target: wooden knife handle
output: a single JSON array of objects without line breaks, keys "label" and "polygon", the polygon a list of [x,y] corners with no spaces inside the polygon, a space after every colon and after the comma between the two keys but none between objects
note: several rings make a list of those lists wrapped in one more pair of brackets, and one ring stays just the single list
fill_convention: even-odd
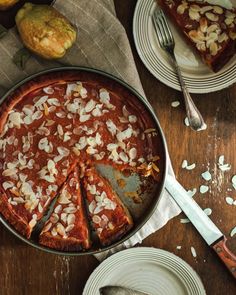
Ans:
[{"label": "wooden knife handle", "polygon": [[226,266],[230,272],[234,277],[236,280],[236,256],[228,249],[226,244],[227,240],[225,236],[224,237],[224,238],[218,242],[213,245],[212,247],[215,251],[222,261]]}]

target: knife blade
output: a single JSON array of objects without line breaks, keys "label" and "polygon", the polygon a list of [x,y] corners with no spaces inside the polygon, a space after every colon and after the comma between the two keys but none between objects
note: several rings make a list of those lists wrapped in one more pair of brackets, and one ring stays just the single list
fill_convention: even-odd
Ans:
[{"label": "knife blade", "polygon": [[188,195],[186,191],[181,185],[173,176],[167,175],[166,180],[165,186],[167,190],[175,201],[183,211],[207,243],[208,245],[212,247],[220,258],[224,263],[234,277],[236,278],[236,256],[227,248],[226,243],[227,240],[225,236],[204,212],[196,202]]}]

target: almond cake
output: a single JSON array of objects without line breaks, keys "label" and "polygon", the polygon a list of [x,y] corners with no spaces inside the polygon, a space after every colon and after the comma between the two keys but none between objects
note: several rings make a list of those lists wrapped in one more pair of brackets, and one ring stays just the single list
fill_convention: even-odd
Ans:
[{"label": "almond cake", "polygon": [[186,40],[195,50],[201,57],[204,63],[206,64],[215,72],[219,71],[230,59],[235,54],[236,50],[236,9],[229,10],[217,5],[213,5],[196,1],[180,0],[158,0],[158,2],[163,9],[170,17],[179,30],[184,36]]},{"label": "almond cake", "polygon": [[[110,165],[120,171],[133,171],[144,177],[160,181],[159,164],[159,156],[160,138],[155,127],[156,123],[136,97],[116,82],[97,74],[84,71],[60,71],[39,76],[25,83],[7,97],[1,106],[0,113],[0,212],[11,225],[21,234],[29,239],[36,224],[44,216],[54,199],[58,196],[57,205],[54,209],[53,215],[46,224],[40,237],[40,242],[48,246],[62,249],[77,248],[90,248],[88,231],[84,217],[89,219],[82,207],[87,203],[81,201],[79,178],[87,177],[91,173],[103,182],[105,187],[103,195],[108,195],[105,199],[114,201],[120,213],[125,214],[120,224],[117,220],[109,224],[111,228],[117,224],[119,228],[106,234],[100,233],[101,243],[106,244],[124,235],[132,226],[131,217],[107,181],[94,172],[92,166],[100,163]],[[66,191],[67,196],[72,195],[68,202],[69,206],[80,208],[68,222],[63,211],[66,204],[60,204],[62,195]],[[75,221],[72,231],[67,231],[71,221]],[[88,200],[92,198],[87,188],[87,196],[81,197]],[[62,213],[55,213],[61,205]],[[75,187],[70,187],[71,182],[75,183]],[[88,187],[88,183],[84,179],[83,183]],[[97,233],[102,229],[96,227]],[[116,217],[108,215],[112,220]],[[51,225],[53,219],[57,223]],[[64,246],[59,242],[64,240]],[[89,169],[86,174],[87,164]],[[102,215],[106,216],[107,210]],[[78,176],[76,170],[80,171]]]}]

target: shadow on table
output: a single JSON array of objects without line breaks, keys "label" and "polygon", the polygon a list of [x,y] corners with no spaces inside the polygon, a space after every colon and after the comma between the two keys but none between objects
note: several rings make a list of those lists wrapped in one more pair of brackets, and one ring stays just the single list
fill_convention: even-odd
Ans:
[{"label": "shadow on table", "polygon": [[22,246],[24,245],[23,241],[22,241],[13,235],[10,231],[5,228],[3,224],[0,223],[0,237],[1,235],[0,244],[0,250],[1,252],[1,248],[10,247]]}]

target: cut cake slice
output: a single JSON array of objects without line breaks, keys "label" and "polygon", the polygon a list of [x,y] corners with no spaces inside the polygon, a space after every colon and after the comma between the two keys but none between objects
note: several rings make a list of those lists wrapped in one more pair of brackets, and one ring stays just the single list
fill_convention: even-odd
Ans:
[{"label": "cut cake slice", "polygon": [[83,249],[87,249],[91,247],[88,224],[83,205],[78,172],[77,170],[74,170],[69,176],[67,180],[64,184],[58,198],[56,202],[52,213],[49,219],[46,223],[40,235],[40,244],[59,250],[74,251],[79,251]]},{"label": "cut cake slice", "polygon": [[219,71],[230,59],[235,54],[236,50],[236,9],[229,10],[217,5],[213,5],[196,1],[178,0],[174,1],[170,0],[158,0],[159,4],[178,28],[184,35],[189,44],[193,46],[198,53],[205,64],[206,64],[215,72]]},{"label": "cut cake slice", "polygon": [[102,245],[108,245],[124,236],[133,226],[133,221],[131,216],[128,210],[124,205],[118,196],[114,191],[108,181],[97,172],[95,168],[90,168],[85,171],[85,174],[83,180],[84,189],[85,189],[88,206],[88,210],[92,225]]}]

